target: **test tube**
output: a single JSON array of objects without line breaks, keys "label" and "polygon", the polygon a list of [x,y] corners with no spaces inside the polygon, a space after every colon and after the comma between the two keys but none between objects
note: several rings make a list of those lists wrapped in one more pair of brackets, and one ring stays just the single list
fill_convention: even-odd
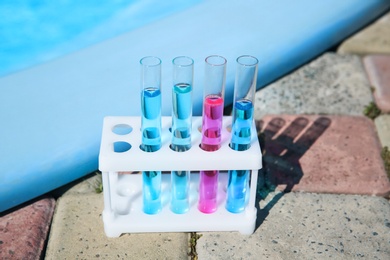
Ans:
[{"label": "test tube", "polygon": [[[221,134],[224,103],[224,93],[226,77],[226,59],[221,56],[214,55],[206,58],[205,61],[205,71],[204,94],[203,107],[201,148],[206,151],[212,152],[218,150],[221,144]],[[204,213],[214,213],[217,209],[218,174],[218,170],[200,171],[198,209]]]},{"label": "test tube", "polygon": [[[142,142],[140,148],[146,152],[153,152],[158,151],[161,147],[161,60],[156,57],[149,56],[143,58],[140,60],[141,68],[141,109],[142,113],[141,122]],[[161,200],[161,171],[142,171],[143,185],[143,211],[147,214],[156,214],[162,209]]]},{"label": "test tube", "polygon": [[[236,75],[234,89],[234,96],[232,121],[231,140],[229,145],[233,150],[240,151],[244,151],[249,149],[251,144],[251,129],[253,121],[254,105],[254,99],[256,87],[258,60],[254,57],[247,55],[237,57],[236,68]],[[230,212],[235,213],[240,213],[245,209],[249,187],[250,170],[230,170],[228,173],[228,179],[226,209]]]},{"label": "test tube", "polygon": [[[185,152],[191,148],[192,111],[192,97],[193,75],[193,61],[190,57],[180,56],[173,59],[173,77],[172,100],[172,132],[171,149],[177,152]],[[189,195],[190,171],[171,171],[171,211],[178,214],[183,214],[189,210]]]}]

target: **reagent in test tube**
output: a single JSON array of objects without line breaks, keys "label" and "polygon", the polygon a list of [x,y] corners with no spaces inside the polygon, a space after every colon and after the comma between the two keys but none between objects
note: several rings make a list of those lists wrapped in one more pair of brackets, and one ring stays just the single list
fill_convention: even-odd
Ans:
[{"label": "reagent in test tube", "polygon": [[[158,151],[161,147],[161,76],[161,62],[160,58],[148,56],[150,57],[145,57],[140,60],[141,68],[141,124],[142,140],[141,149],[146,152],[153,152]],[[161,200],[161,171],[142,171],[143,185],[143,211],[147,214],[156,214],[162,209]]]},{"label": "reagent in test tube", "polygon": [[[192,99],[193,77],[193,61],[190,57],[181,56],[173,59],[173,77],[172,100],[172,136],[170,148],[177,152],[183,152],[188,151],[191,147],[192,112]],[[190,175],[190,171],[171,171],[171,211],[178,214],[183,214],[189,210],[189,195]]]},{"label": "reagent in test tube", "polygon": [[[218,150],[221,145],[221,135],[223,114],[224,102],[224,93],[226,77],[226,60],[224,57],[213,55],[215,56],[210,56],[205,59],[205,71],[204,94],[203,107],[201,148],[206,151],[211,152]],[[219,172],[217,170],[200,171],[198,209],[204,213],[214,213],[217,209],[218,179]]]},{"label": "reagent in test tube", "polygon": [[[244,151],[250,149],[251,137],[252,136],[251,129],[253,122],[254,99],[256,87],[257,73],[257,68],[258,60],[254,57],[246,55],[237,58],[237,65],[234,89],[234,97],[233,108],[232,125],[230,146],[233,150],[240,151]],[[229,170],[228,175],[227,198],[225,207],[229,212],[238,213],[244,211],[247,201],[249,193],[249,186],[250,170]]]}]

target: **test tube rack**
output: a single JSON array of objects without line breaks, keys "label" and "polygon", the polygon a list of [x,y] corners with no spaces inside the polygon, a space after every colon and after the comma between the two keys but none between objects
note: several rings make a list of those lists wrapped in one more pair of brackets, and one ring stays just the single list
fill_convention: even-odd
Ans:
[{"label": "test tube rack", "polygon": [[[157,152],[145,152],[141,150],[141,117],[104,117],[99,159],[99,169],[102,173],[104,200],[103,220],[105,233],[109,237],[118,237],[124,233],[163,232],[231,231],[238,231],[243,234],[252,234],[255,228],[257,212],[255,205],[258,174],[258,170],[262,168],[262,157],[255,124],[252,124],[251,148],[245,151],[235,151],[229,147],[231,122],[231,116],[223,117],[223,127],[221,133],[221,148],[213,153],[200,149],[202,117],[192,117],[192,147],[186,152],[177,152],[170,149],[171,133],[170,134],[171,117],[162,117],[162,147]],[[250,187],[247,198],[248,203],[244,211],[240,213],[231,213],[225,209],[228,170],[251,170]],[[184,170],[191,171],[189,197],[190,209],[185,214],[175,214],[170,209],[170,171]],[[198,197],[199,173],[203,170],[219,170],[218,193],[217,201],[218,205],[217,211],[210,214],[200,212],[197,207]],[[162,209],[158,214],[150,215],[143,212],[142,187],[142,171],[162,171],[161,197],[162,203]]]}]

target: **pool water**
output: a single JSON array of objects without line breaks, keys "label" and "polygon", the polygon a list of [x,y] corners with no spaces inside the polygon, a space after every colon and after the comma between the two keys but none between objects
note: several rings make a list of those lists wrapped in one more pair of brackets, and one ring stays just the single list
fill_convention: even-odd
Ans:
[{"label": "pool water", "polygon": [[33,1],[24,1],[2,0],[0,4],[0,77],[34,65],[54,59],[71,52],[78,50],[133,29],[137,28],[190,7],[203,1],[201,0],[189,0],[185,1],[177,0],[166,1],[150,0],[115,0],[111,1],[95,0],[80,1],[76,0],[63,0],[53,1],[49,0]]}]

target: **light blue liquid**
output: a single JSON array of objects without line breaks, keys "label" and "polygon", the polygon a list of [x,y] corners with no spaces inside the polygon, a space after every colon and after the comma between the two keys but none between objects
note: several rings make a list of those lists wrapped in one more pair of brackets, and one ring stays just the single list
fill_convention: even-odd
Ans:
[{"label": "light blue liquid", "polygon": [[145,171],[141,174],[143,175],[143,209],[144,213],[149,214],[155,214],[161,211],[162,207],[161,200],[161,171]]},{"label": "light blue liquid", "polygon": [[190,176],[190,172],[188,171],[172,171],[171,174],[171,181],[172,185],[171,192],[171,211],[177,214],[182,214],[188,211],[189,209],[189,190]]},{"label": "light blue liquid", "polygon": [[141,97],[142,123],[141,121],[142,129],[141,127],[142,135],[142,144],[141,149],[147,152],[153,152],[159,150],[161,147],[161,91],[157,88],[145,88],[141,93]]},{"label": "light blue liquid", "polygon": [[247,201],[248,194],[249,188],[249,184],[250,170],[231,170],[227,173],[229,174],[229,178],[227,190],[227,196],[226,209],[230,212],[235,213],[239,213],[244,211]]},{"label": "light blue liquid", "polygon": [[172,137],[171,148],[175,151],[185,151],[191,149],[191,138],[192,116],[192,85],[183,83],[181,84],[177,84],[173,86],[172,101]]},{"label": "light blue liquid", "polygon": [[[142,114],[141,123],[142,139],[141,150],[148,152],[155,152],[161,148],[161,91],[157,88],[145,88],[141,93],[141,106]],[[161,200],[161,171],[142,171],[143,179],[143,211],[147,214],[156,214],[162,209]]]},{"label": "light blue liquid", "polygon": [[236,101],[234,105],[231,139],[230,147],[234,150],[240,151],[244,151],[250,148],[251,136],[251,130],[253,119],[253,106],[252,102],[248,100],[242,99],[243,100]]},{"label": "light blue liquid", "polygon": [[[192,117],[192,86],[189,84],[182,83],[180,84],[174,84],[172,92],[172,136],[171,147],[174,151],[181,152],[188,151],[191,147],[191,139]],[[171,211],[177,214],[183,214],[189,210],[189,195],[190,171],[171,171]]]},{"label": "light blue liquid", "polygon": [[[230,146],[233,150],[240,151],[244,151],[250,148],[251,136],[251,130],[253,119],[253,105],[251,101],[243,99],[235,102],[234,106],[231,139]],[[249,189],[249,182],[250,170],[230,170],[228,173],[229,177],[228,182],[226,208],[229,212],[238,213],[244,211],[247,201],[247,197]]]}]

